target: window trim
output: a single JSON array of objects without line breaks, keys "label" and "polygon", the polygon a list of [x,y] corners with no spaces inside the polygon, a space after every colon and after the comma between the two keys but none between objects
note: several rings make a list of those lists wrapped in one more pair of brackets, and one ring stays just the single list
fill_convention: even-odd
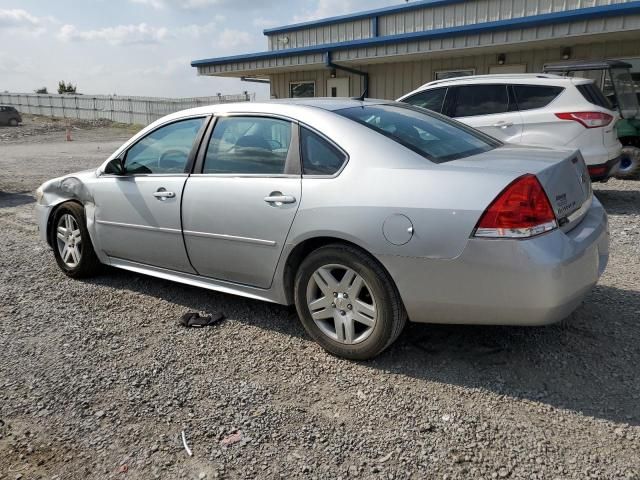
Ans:
[{"label": "window trim", "polygon": [[[510,96],[509,85],[511,84],[503,83],[477,83],[472,84],[464,84],[452,86],[453,91],[452,94],[452,100],[448,106],[447,111],[447,116],[453,119],[470,118],[474,118],[482,116],[504,115],[505,114],[517,112],[517,104],[515,101],[515,95],[513,99]],[[473,115],[459,116],[458,117],[454,116],[458,103],[460,89],[467,87],[486,87],[489,86],[499,86],[504,87],[507,98],[507,108],[504,112],[486,113]],[[516,110],[511,109],[512,101],[513,100],[513,105],[516,105]]]},{"label": "window trim", "polygon": [[[298,133],[299,141],[299,151],[300,167],[302,174],[302,178],[309,179],[332,179],[338,177],[343,172],[350,160],[350,155],[340,146],[326,135],[315,128],[305,123],[299,122],[298,125],[299,135]],[[337,170],[333,175],[328,175],[304,174],[304,168],[303,161],[304,161],[302,149],[302,141],[301,128],[305,128],[320,137],[341,153],[344,157],[344,159],[340,169]]]},{"label": "window trim", "polygon": [[[199,149],[198,155],[191,175],[199,177],[242,178],[300,178],[302,174],[301,165],[302,160],[300,154],[299,129],[297,126],[299,122],[295,119],[283,115],[260,112],[226,112],[222,113],[216,113],[200,143],[205,147]],[[204,173],[204,165],[211,138],[220,118],[241,117],[245,118],[258,117],[286,121],[291,124],[291,141],[285,164],[284,173],[280,174],[258,174],[236,173]]]},{"label": "window trim", "polygon": [[[317,89],[316,82],[315,80],[302,80],[298,81],[290,81],[289,84],[289,98],[316,98]],[[303,84],[313,84],[313,97],[293,97],[292,94],[292,86],[295,85],[301,85]]]}]

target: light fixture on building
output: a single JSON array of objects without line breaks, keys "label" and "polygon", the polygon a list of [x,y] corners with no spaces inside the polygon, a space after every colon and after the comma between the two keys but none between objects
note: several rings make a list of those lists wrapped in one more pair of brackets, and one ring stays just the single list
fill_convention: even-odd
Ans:
[{"label": "light fixture on building", "polygon": [[286,46],[287,45],[289,44],[290,40],[288,36],[284,36],[280,38],[279,37],[278,42],[279,42]]},{"label": "light fixture on building", "polygon": [[504,65],[506,61],[506,54],[502,53],[497,56],[497,61],[499,65]]},{"label": "light fixture on building", "polygon": [[562,58],[565,60],[567,60],[571,58],[572,51],[570,47],[565,47],[562,53]]},{"label": "light fixture on building", "polygon": [[331,70],[330,75],[331,78],[336,78],[337,75],[336,70],[335,68]]}]

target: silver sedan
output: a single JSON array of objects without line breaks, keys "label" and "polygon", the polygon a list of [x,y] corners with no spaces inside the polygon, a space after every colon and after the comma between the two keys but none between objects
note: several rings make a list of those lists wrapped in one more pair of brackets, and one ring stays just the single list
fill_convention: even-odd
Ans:
[{"label": "silver sedan", "polygon": [[295,304],[306,331],[329,352],[352,359],[367,359],[379,354],[397,338],[407,321],[468,324],[539,325],[561,320],[576,308],[604,271],[608,257],[607,214],[592,192],[587,170],[579,152],[508,145],[445,117],[418,108],[387,101],[331,99],[297,101],[219,105],[180,112],[156,121],[129,140],[98,168],[47,181],[37,190],[37,214],[41,238],[52,247],[58,266],[73,279],[98,273],[102,264],[214,290],[287,305]]}]

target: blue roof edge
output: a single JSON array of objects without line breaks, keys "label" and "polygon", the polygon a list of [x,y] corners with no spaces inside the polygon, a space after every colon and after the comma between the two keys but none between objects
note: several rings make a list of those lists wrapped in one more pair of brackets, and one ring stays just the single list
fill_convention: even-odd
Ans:
[{"label": "blue roof edge", "polygon": [[409,3],[386,7],[326,18],[265,29],[263,31],[263,35],[270,35],[288,32],[304,28],[323,26],[328,25],[369,18],[373,18],[382,15],[388,15],[400,12],[416,10],[423,8],[431,7],[464,2],[464,0],[422,0]]},{"label": "blue roof edge", "polygon": [[453,36],[461,34],[474,34],[498,30],[507,30],[513,28],[524,28],[548,24],[562,23],[568,21],[585,20],[634,13],[640,13],[640,0],[630,2],[613,4],[537,15],[468,25],[379,37],[373,37],[364,39],[303,47],[259,52],[255,53],[197,60],[191,62],[192,67],[207,65],[217,65],[235,62],[248,61],[282,57],[301,54],[324,53],[328,51],[343,50],[353,48],[374,46],[419,40],[433,39]]}]

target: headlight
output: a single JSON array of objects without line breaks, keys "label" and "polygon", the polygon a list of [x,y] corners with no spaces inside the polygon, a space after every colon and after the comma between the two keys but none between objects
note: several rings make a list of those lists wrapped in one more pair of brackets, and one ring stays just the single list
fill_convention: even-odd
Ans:
[{"label": "headlight", "polygon": [[44,194],[42,186],[36,190],[35,195],[37,204],[42,204],[42,200],[44,196]]}]

